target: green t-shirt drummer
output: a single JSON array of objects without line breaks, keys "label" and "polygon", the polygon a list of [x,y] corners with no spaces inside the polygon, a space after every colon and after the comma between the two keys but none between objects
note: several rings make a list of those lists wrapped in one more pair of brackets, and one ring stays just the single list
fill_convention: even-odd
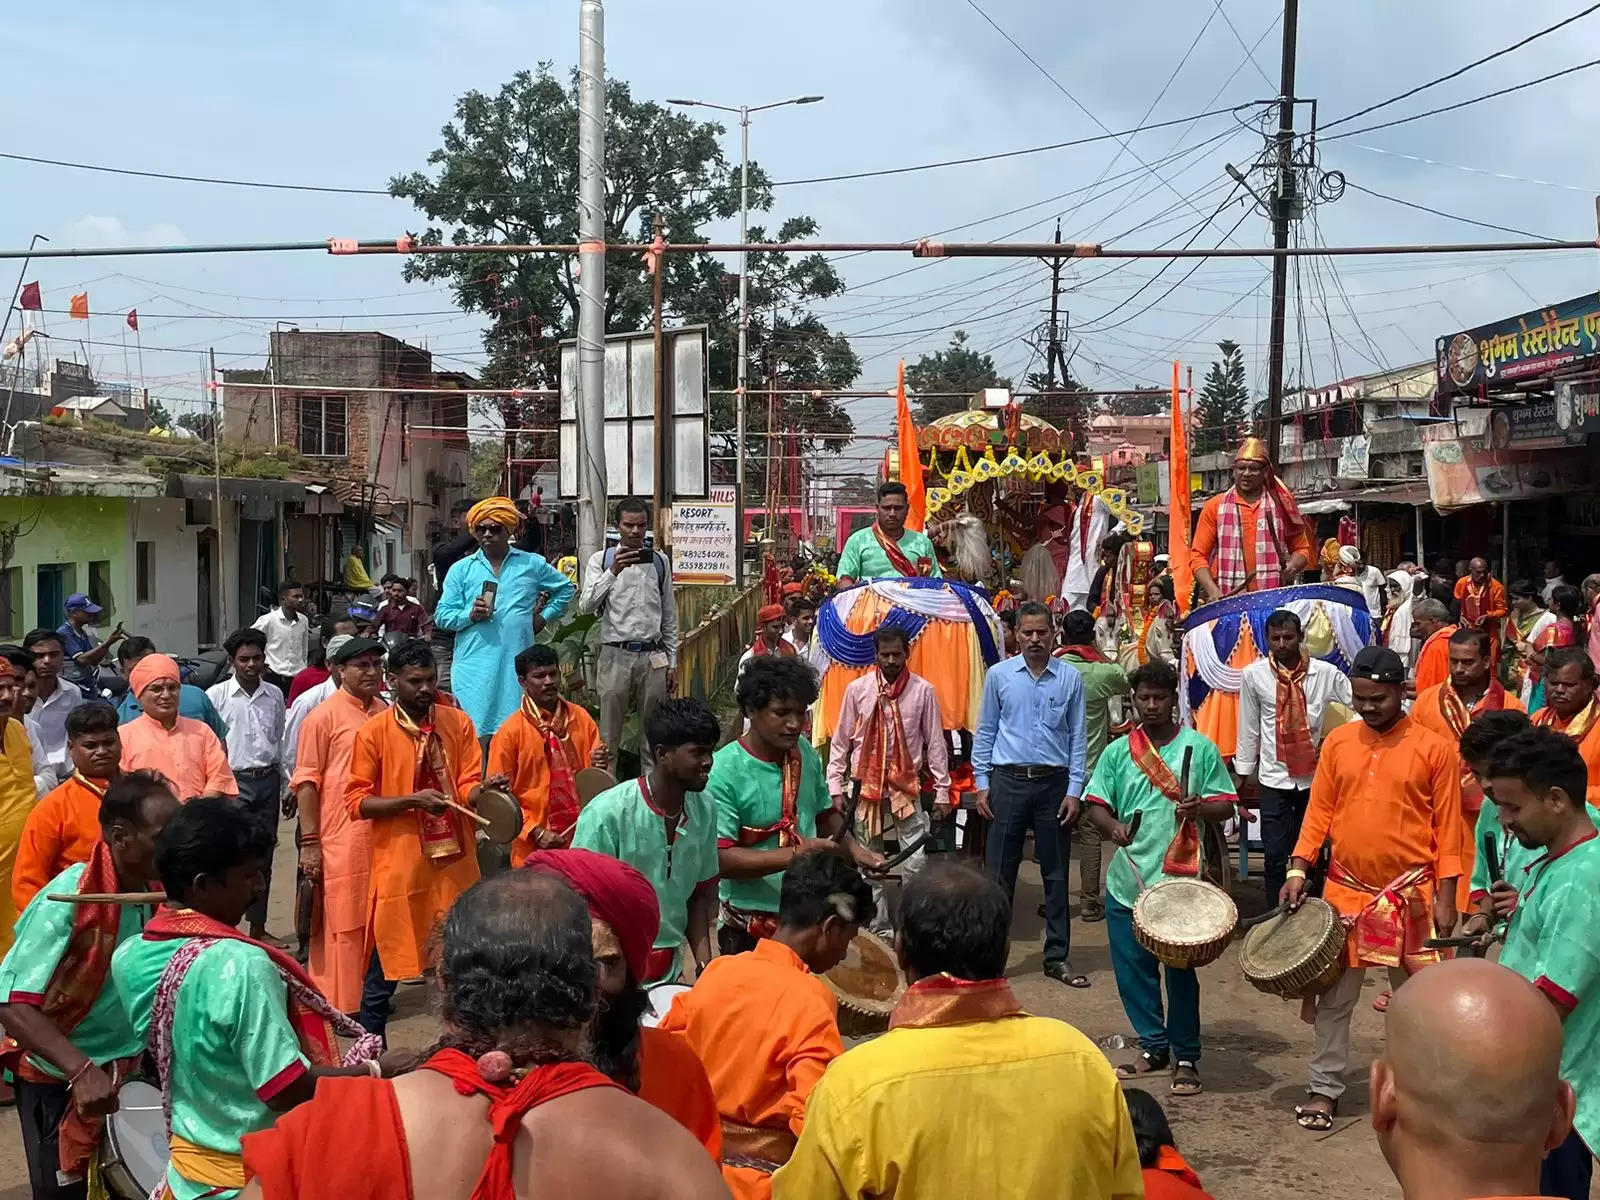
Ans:
[{"label": "green t-shirt drummer", "polygon": [[847,540],[836,572],[840,587],[871,579],[921,576],[939,578],[941,573],[933,544],[925,533],[906,528],[909,505],[906,486],[896,481],[888,481],[878,486],[877,519],[873,525],[857,531]]}]

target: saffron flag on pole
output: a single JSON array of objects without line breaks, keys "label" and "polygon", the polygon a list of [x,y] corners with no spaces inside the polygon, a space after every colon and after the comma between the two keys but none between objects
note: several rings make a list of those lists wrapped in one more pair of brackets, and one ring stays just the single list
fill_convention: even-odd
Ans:
[{"label": "saffron flag on pole", "polygon": [[917,432],[912,420],[906,396],[904,359],[899,362],[897,381],[897,456],[900,482],[906,487],[909,510],[905,526],[920,531],[924,528],[926,513],[925,488],[917,441]]},{"label": "saffron flag on pole", "polygon": [[21,290],[19,305],[20,309],[27,311],[42,311],[42,299],[39,282],[35,281],[25,284]]},{"label": "saffron flag on pole", "polygon": [[1183,413],[1183,400],[1179,383],[1179,362],[1174,359],[1172,378],[1169,465],[1169,535],[1168,544],[1169,566],[1173,578],[1175,599],[1180,614],[1186,614],[1189,610],[1193,584],[1192,569],[1190,564],[1191,498],[1186,422]]},{"label": "saffron flag on pole", "polygon": [[126,318],[127,325],[130,330],[137,332],[139,328],[137,313],[136,309],[129,311]]},{"label": "saffron flag on pole", "polygon": [[69,314],[72,319],[89,320],[89,306],[88,293],[84,292],[72,296],[69,305]]}]

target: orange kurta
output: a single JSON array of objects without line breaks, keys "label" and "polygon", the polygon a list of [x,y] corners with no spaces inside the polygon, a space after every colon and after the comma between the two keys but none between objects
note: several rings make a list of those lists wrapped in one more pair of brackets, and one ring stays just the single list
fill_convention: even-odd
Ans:
[{"label": "orange kurta", "polygon": [[119,728],[122,750],[120,764],[122,771],[142,769],[155,770],[171,781],[180,802],[205,794],[238,795],[237,784],[228,763],[226,750],[214,731],[202,721],[177,716],[173,729],[169,731],[148,715],[142,714]]},{"label": "orange kurta", "polygon": [[[511,862],[519,865],[535,848],[532,831],[544,825],[549,795],[550,775],[544,737],[523,712],[519,711],[510,716],[495,733],[489,746],[488,775],[504,774],[510,779],[512,791],[522,808],[524,820],[521,832],[513,844]],[[575,772],[589,766],[590,755],[602,742],[596,721],[581,706],[562,700],[567,709],[565,741],[570,748]]]},{"label": "orange kurta", "polygon": [[[1332,861],[1372,889],[1381,889],[1414,868],[1428,868],[1432,874],[1419,889],[1425,903],[1432,903],[1433,880],[1462,878],[1459,755],[1452,743],[1404,716],[1387,733],[1377,734],[1363,721],[1351,722],[1330,732],[1322,745],[1305,818],[1293,855],[1314,862],[1324,841],[1332,841]],[[1345,917],[1358,915],[1373,898],[1370,893],[1329,880],[1324,885],[1323,898]],[[1347,964],[1356,966],[1353,935],[1347,942]]]},{"label": "orange kurta", "polygon": [[1428,637],[1423,644],[1416,663],[1414,675],[1414,686],[1418,694],[1443,683],[1449,678],[1448,641],[1460,626],[1448,625]]},{"label": "orange kurta", "polygon": [[[355,734],[345,797],[348,815],[369,825],[371,848],[369,895],[364,946],[376,946],[387,980],[398,980],[420,975],[427,964],[426,948],[438,923],[458,897],[479,878],[474,826],[461,814],[451,813],[461,852],[448,859],[431,859],[423,853],[418,810],[409,810],[381,818],[362,818],[359,806],[368,797],[399,797],[417,792],[417,743],[399,727],[392,712],[386,711],[368,719]],[[461,710],[435,705],[432,718],[450,764],[453,799],[462,804],[482,780],[481,752],[472,720]]]},{"label": "orange kurta", "polygon": [[102,797],[74,775],[42,798],[28,815],[22,833],[12,880],[11,894],[15,913],[20,914],[31,900],[51,879],[74,863],[88,861],[92,848],[102,835],[98,816]]},{"label": "orange kurta", "polygon": [[705,1146],[712,1158],[720,1163],[722,1155],[722,1133],[714,1094],[704,1066],[683,1035],[658,1028],[645,1027],[640,1030],[639,1059],[640,1097],[673,1118]]},{"label": "orange kurta", "polygon": [[311,937],[307,968],[320,990],[342,1012],[356,1012],[360,1007],[362,982],[368,962],[364,955],[370,887],[370,830],[368,821],[352,820],[345,799],[356,732],[374,715],[384,712],[386,706],[376,698],[366,707],[341,687],[308,714],[301,727],[292,789],[308,783],[317,788],[319,803],[317,835],[322,856],[321,904]]},{"label": "orange kurta", "polygon": [[[713,959],[691,990],[678,996],[660,1028],[682,1033],[707,1068],[722,1121],[740,1125],[788,1130],[797,1137],[802,1130],[806,1101],[830,1062],[844,1051],[837,1026],[837,1001],[825,983],[813,976],[792,949],[773,939],[763,939],[753,951]],[[736,1200],[764,1200],[771,1195],[771,1176],[757,1169],[723,1165],[724,1178]],[[733,1157],[738,1141],[725,1133],[724,1156]]]},{"label": "orange kurta", "polygon": [[[1204,569],[1214,575],[1212,561],[1216,551],[1220,510],[1227,492],[1207,499],[1201,511],[1190,548],[1191,570]],[[1236,496],[1239,509],[1243,557],[1247,576],[1256,570],[1254,531],[1259,505],[1266,497],[1264,493],[1254,504]],[[1285,565],[1296,554],[1303,555],[1307,564],[1316,562],[1316,555],[1311,542],[1308,525],[1302,524],[1299,531],[1279,530],[1285,540],[1283,559]],[[1247,590],[1261,590],[1252,578]],[[1296,581],[1287,580],[1285,586]]]},{"label": "orange kurta", "polygon": [[[1467,912],[1470,893],[1470,881],[1476,854],[1475,826],[1483,799],[1482,791],[1475,781],[1468,783],[1466,766],[1462,763],[1461,770],[1463,780],[1461,798],[1462,824],[1462,873],[1458,886],[1458,911]],[[1444,716],[1441,697],[1445,684],[1440,684],[1419,692],[1410,714],[1411,718],[1422,727],[1440,735],[1453,745],[1459,745],[1459,739]],[[1516,696],[1505,691],[1501,711],[1524,712],[1525,708]],[[1472,720],[1486,711],[1482,698],[1469,712]]]}]

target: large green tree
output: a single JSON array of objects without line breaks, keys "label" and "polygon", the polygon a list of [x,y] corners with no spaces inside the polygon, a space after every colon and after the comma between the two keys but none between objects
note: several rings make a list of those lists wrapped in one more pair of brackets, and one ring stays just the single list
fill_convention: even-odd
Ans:
[{"label": "large green tree", "polygon": [[[426,170],[394,177],[390,193],[411,200],[429,219],[421,244],[570,244],[577,241],[576,204],[578,172],[576,74],[563,81],[547,62],[521,72],[492,94],[473,90],[460,97]],[[720,150],[724,128],[634,97],[626,82],[607,80],[605,155],[607,241],[649,241],[653,216],[662,215],[668,242],[706,242],[706,226],[735,217],[740,203],[738,174]],[[461,307],[488,317],[486,382],[499,386],[555,387],[559,376],[559,342],[575,335],[578,300],[576,259],[564,254],[417,255],[406,262],[405,278],[449,282]],[[854,382],[861,368],[847,341],[827,329],[809,306],[843,291],[843,283],[822,256],[772,253],[750,256],[750,387],[763,386],[769,372],[791,387],[844,388]],[[708,254],[665,255],[663,310],[668,323],[706,323],[709,327],[711,389],[733,388],[736,372],[738,275]],[[607,331],[634,331],[650,326],[653,282],[635,257],[617,254],[608,258],[605,291]],[[815,433],[852,433],[849,414],[833,401],[783,405],[780,428]],[[507,424],[542,427],[554,417],[549,404],[501,405]],[[751,463],[759,470],[765,439],[766,405],[750,403]],[[751,163],[749,202],[755,212],[770,210],[773,196],[765,171]],[[793,217],[781,224],[774,241],[804,240],[818,232],[811,218]],[[713,396],[712,427],[724,431],[734,426],[732,398]],[[807,444],[837,452],[845,442],[836,438]],[[725,439],[713,456],[731,455],[731,440]],[[750,240],[768,240],[757,227]]]},{"label": "large green tree", "polygon": [[1242,351],[1236,343],[1225,339],[1217,343],[1222,358],[1211,363],[1196,403],[1193,448],[1196,453],[1208,453],[1223,449],[1242,437],[1250,417],[1250,399]]},{"label": "large green tree", "polygon": [[[915,393],[913,406],[916,423],[923,426],[938,418],[967,408],[972,394],[985,387],[1012,387],[1011,379],[1000,375],[991,356],[977,351],[970,346],[965,331],[956,330],[947,349],[922,356],[905,370],[907,388]],[[938,395],[933,393],[955,393],[950,395]]]}]

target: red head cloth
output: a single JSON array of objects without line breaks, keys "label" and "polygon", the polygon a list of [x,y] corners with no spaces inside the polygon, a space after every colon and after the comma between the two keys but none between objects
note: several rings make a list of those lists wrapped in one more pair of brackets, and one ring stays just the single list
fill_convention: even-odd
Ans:
[{"label": "red head cloth", "polygon": [[797,582],[782,584],[782,593],[785,597],[802,593],[804,589],[804,584]]},{"label": "red head cloth", "polygon": [[757,625],[764,625],[772,621],[783,620],[786,616],[784,608],[778,604],[770,604],[762,607],[757,613]]},{"label": "red head cloth", "polygon": [[616,933],[633,979],[641,984],[647,980],[646,965],[660,925],[659,901],[651,884],[641,873],[627,863],[597,852],[576,848],[561,850],[541,850],[532,852],[524,862],[525,866],[558,874],[585,900],[593,917],[603,921]]},{"label": "red head cloth", "polygon": [[170,656],[158,653],[149,653],[139,660],[129,673],[129,686],[136,698],[142,695],[143,691],[153,683],[165,679],[169,679],[175,682],[181,680],[177,664]]}]

